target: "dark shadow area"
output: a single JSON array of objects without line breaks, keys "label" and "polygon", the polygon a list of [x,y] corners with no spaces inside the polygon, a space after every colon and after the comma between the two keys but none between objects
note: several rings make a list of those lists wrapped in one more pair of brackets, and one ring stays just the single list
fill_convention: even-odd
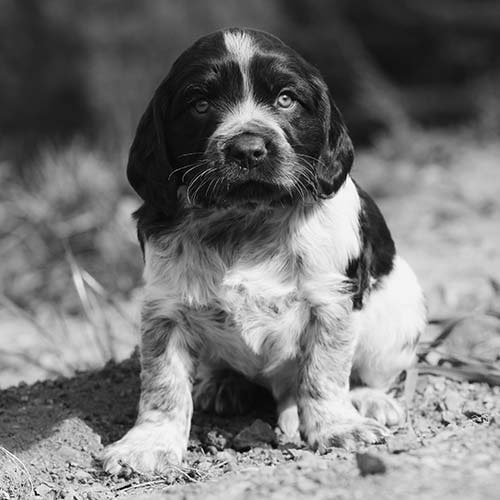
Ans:
[{"label": "dark shadow area", "polygon": [[[40,382],[28,386],[24,384],[0,392],[0,444],[15,454],[28,449],[45,438],[50,436],[56,426],[64,420],[73,417],[79,417],[101,437],[102,444],[106,445],[120,438],[134,424],[140,391],[139,362],[136,356],[119,364],[109,362],[102,370],[93,372],[82,372],[71,378]],[[254,410],[247,415],[230,417],[220,417],[203,413],[194,413],[191,439],[203,441],[203,437],[209,430],[220,429],[234,435],[253,422],[257,417],[275,425],[274,403],[271,397],[266,391],[262,390],[257,395],[260,399]]]}]

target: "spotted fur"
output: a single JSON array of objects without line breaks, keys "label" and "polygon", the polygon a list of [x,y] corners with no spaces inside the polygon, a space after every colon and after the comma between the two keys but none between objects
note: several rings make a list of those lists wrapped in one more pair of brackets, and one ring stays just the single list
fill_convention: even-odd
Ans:
[{"label": "spotted fur", "polygon": [[[137,424],[119,441],[104,450],[104,468],[111,473],[133,470],[161,473],[181,461],[186,448],[193,405],[218,412],[243,409],[252,382],[269,390],[277,403],[278,425],[286,434],[298,433],[316,450],[383,440],[387,426],[400,422],[399,406],[383,392],[398,374],[412,363],[418,336],[426,321],[422,295],[417,280],[406,263],[396,255],[391,235],[375,203],[351,180],[352,146],[339,113],[318,71],[276,38],[258,31],[230,29],[204,37],[182,54],[156,92],[141,121],[129,156],[128,177],[145,202],[136,215],[145,262],[142,332],[142,385]],[[257,161],[252,150],[242,149],[244,157],[233,157],[229,145],[242,136],[258,137],[261,149]],[[283,91],[292,96],[292,106],[281,108],[277,98]],[[374,387],[349,392],[350,382]],[[254,147],[251,141],[240,147]]]}]

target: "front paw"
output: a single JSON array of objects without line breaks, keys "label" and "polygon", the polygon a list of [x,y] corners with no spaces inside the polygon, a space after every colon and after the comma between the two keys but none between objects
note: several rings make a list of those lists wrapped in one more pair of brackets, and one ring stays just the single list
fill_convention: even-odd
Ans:
[{"label": "front paw", "polygon": [[301,411],[301,434],[306,442],[315,450],[324,453],[330,448],[337,447],[348,449],[354,449],[361,444],[372,444],[383,443],[389,434],[389,429],[372,419],[363,417],[350,405],[342,405],[341,407],[331,408],[327,412],[326,408],[321,411],[316,407],[314,412],[310,411]]},{"label": "front paw", "polygon": [[390,427],[404,424],[405,418],[405,412],[398,402],[390,396],[379,390],[366,387],[356,388],[350,391],[351,402],[361,415],[375,420],[382,424]]},{"label": "front paw", "polygon": [[102,455],[103,469],[111,475],[122,475],[127,476],[134,472],[149,475],[162,475],[167,473],[172,467],[180,464],[188,443],[181,437],[183,433],[170,423],[159,423],[145,422],[135,426],[130,430],[118,441],[106,447]]},{"label": "front paw", "polygon": [[342,422],[326,425],[321,431],[312,433],[307,436],[307,441],[311,447],[321,453],[325,453],[329,448],[338,447],[351,450],[356,448],[359,444],[376,444],[383,443],[389,434],[388,429],[377,422],[368,418],[364,418],[355,422]]}]

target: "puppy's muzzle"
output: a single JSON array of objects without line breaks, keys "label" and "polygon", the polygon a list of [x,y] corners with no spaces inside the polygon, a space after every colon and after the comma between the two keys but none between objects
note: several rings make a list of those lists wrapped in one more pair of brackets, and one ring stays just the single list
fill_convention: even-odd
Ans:
[{"label": "puppy's muzzle", "polygon": [[226,142],[223,151],[226,162],[230,161],[238,163],[242,168],[251,169],[255,168],[261,165],[267,158],[270,144],[270,141],[265,139],[263,136],[252,133],[242,133]]}]

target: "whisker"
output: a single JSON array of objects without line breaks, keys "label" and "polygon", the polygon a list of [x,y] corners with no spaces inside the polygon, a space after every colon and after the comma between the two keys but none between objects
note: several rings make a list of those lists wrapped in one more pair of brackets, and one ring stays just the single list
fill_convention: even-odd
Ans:
[{"label": "whisker", "polygon": [[193,200],[196,201],[198,196],[200,189],[206,185],[210,179],[205,178],[200,182],[193,195]]},{"label": "whisker", "polygon": [[195,165],[190,168],[185,172],[183,174],[181,178],[181,181],[184,182],[185,180],[185,176],[189,174],[189,173],[197,168],[201,167],[210,162],[206,161],[204,162],[195,164]]},{"label": "whisker", "polygon": [[204,179],[198,186],[193,194],[193,195],[192,199],[190,195],[190,192],[193,186],[204,176],[212,173],[216,171],[216,167],[212,167],[200,173],[190,182],[186,192],[188,199],[188,200],[191,204],[191,199],[195,201],[196,200],[196,196],[200,188],[204,185],[205,181]]},{"label": "whisker", "polygon": [[201,155],[205,153],[202,151],[199,152],[191,152],[182,154],[177,157],[178,158],[186,157],[188,156]]},{"label": "whisker", "polygon": [[[201,161],[193,163],[191,163],[187,165],[179,167],[175,169],[169,174],[168,179],[169,180],[170,180],[172,175],[185,169],[191,168],[195,168],[199,166],[203,165],[209,162],[209,160],[201,160]],[[185,172],[182,177],[188,173],[189,172]]]}]

